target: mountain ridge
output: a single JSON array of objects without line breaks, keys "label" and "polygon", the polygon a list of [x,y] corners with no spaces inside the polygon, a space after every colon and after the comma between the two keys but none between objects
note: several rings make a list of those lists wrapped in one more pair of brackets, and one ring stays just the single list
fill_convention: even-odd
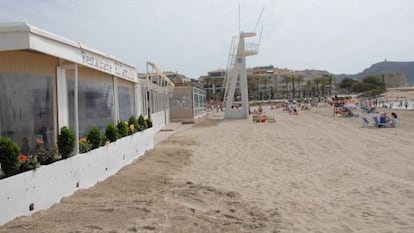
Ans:
[{"label": "mountain ridge", "polygon": [[357,80],[361,80],[367,76],[373,76],[380,75],[385,73],[389,73],[396,72],[403,73],[406,75],[407,83],[409,86],[414,84],[414,61],[383,61],[374,64],[360,72],[356,74],[335,74],[336,80],[338,82],[345,78],[349,78]]}]

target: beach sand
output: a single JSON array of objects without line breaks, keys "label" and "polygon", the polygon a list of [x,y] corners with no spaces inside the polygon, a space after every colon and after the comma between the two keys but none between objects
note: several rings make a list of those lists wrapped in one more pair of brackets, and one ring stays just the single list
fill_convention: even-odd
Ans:
[{"label": "beach sand", "polygon": [[362,232],[371,233],[414,233],[414,111],[395,110],[401,119],[398,128],[377,128],[370,126],[363,129],[361,118],[344,118],[334,117],[329,106],[299,112],[299,115],[290,115],[280,109],[272,110],[265,108],[266,114],[275,115],[276,123],[254,123],[250,120],[220,120],[220,113],[210,113],[208,118],[186,128],[175,130],[172,136],[166,137],[151,150],[115,175],[89,189],[79,191],[47,210],[38,212],[29,217],[20,217],[0,227],[0,232],[174,232],[266,232],[341,233]]}]

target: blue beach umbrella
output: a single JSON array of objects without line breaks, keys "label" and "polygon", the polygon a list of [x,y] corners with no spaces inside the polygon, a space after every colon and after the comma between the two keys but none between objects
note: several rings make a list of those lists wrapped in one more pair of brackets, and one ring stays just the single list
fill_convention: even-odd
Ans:
[{"label": "blue beach umbrella", "polygon": [[355,108],[355,104],[351,103],[347,103],[343,105],[345,106],[343,107],[350,108]]}]

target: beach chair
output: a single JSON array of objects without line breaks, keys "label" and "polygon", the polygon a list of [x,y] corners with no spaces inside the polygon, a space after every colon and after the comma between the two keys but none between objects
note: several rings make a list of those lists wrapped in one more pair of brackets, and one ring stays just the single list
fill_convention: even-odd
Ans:
[{"label": "beach chair", "polygon": [[367,127],[370,123],[369,121],[366,117],[362,117],[363,123],[363,127]]},{"label": "beach chair", "polygon": [[385,122],[381,120],[380,120],[378,116],[373,116],[374,124],[375,126],[379,128],[379,127],[383,126],[385,127],[387,126],[387,122],[385,120]]},{"label": "beach chair", "polygon": [[379,126],[379,121],[378,116],[373,116],[374,126],[377,127]]},{"label": "beach chair", "polygon": [[266,118],[267,122],[270,123],[275,123],[276,122],[274,116],[271,116],[267,115]]}]

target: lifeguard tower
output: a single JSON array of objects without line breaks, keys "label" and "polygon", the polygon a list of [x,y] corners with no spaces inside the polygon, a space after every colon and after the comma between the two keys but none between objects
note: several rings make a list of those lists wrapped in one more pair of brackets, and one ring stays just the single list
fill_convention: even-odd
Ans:
[{"label": "lifeguard tower", "polygon": [[245,32],[241,31],[238,37],[233,37],[231,45],[229,57],[227,65],[227,71],[224,80],[225,93],[224,98],[225,106],[224,119],[247,119],[249,115],[248,89],[246,67],[246,57],[249,56],[258,54],[260,40],[259,38],[259,43],[245,43],[246,38],[257,36],[255,32]]}]

